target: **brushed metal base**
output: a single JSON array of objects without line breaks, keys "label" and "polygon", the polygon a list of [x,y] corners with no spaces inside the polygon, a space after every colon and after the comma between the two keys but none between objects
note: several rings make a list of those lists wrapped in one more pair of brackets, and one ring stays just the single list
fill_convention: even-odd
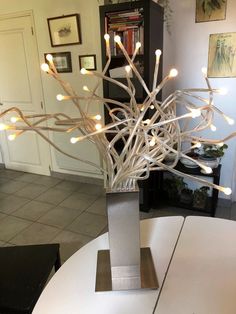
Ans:
[{"label": "brushed metal base", "polygon": [[[97,261],[96,286],[95,289],[96,292],[107,291],[112,291],[117,289],[112,289],[111,265],[110,262],[110,250],[98,250]],[[141,273],[141,289],[158,289],[159,286],[158,283],[152,257],[150,248],[141,248],[141,265],[140,269]],[[118,289],[121,290],[132,290],[130,289]]]}]

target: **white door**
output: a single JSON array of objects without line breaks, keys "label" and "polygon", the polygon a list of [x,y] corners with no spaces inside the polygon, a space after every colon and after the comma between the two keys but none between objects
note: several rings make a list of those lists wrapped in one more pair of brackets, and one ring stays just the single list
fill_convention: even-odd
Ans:
[{"label": "white door", "polygon": [[[32,16],[26,14],[25,16],[11,17],[0,16],[0,104],[1,102],[0,110],[2,111],[15,106],[19,108],[26,114],[44,113],[43,103],[42,86],[40,74],[40,67],[38,57],[37,45],[34,30],[32,24]],[[10,130],[6,132],[1,132],[1,143],[3,154],[3,161],[7,168],[29,172],[49,175],[49,170],[50,160],[49,145],[34,132],[27,132],[18,137],[13,141],[9,141],[6,137],[10,134]],[[10,117],[14,114],[11,114],[4,118],[4,122],[9,122]]]}]

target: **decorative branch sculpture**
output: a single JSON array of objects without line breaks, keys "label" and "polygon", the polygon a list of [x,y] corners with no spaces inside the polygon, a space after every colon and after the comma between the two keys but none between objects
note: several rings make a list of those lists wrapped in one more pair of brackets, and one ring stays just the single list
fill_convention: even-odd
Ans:
[{"label": "decorative branch sculpture", "polygon": [[[157,80],[161,50],[156,50],[156,62],[154,73],[152,90],[149,90],[134,63],[135,58],[142,44],[137,43],[132,59],[127,53],[119,36],[114,37],[129,64],[125,67],[127,84],[126,85],[106,75],[111,61],[109,35],[105,34],[107,62],[102,73],[82,69],[81,73],[97,79],[95,86],[91,91],[85,85],[83,89],[89,94],[85,97],[79,96],[67,82],[63,81],[60,75],[58,74],[51,55],[47,55],[48,64],[43,64],[42,69],[56,79],[64,91],[64,95],[57,95],[58,101],[67,100],[72,101],[78,110],[80,116],[75,118],[62,113],[50,114],[25,115],[17,108],[11,108],[1,113],[0,118],[10,112],[15,112],[17,117],[13,117],[11,125],[0,125],[0,130],[15,130],[14,134],[9,134],[9,140],[13,140],[28,130],[33,130],[60,152],[70,157],[87,163],[102,170],[106,177],[107,187],[110,191],[135,190],[137,180],[143,180],[148,178],[150,171],[164,169],[181,176],[189,178],[217,189],[227,194],[231,194],[231,188],[218,186],[203,179],[186,174],[174,169],[179,159],[183,157],[193,161],[206,172],[210,173],[212,169],[186,155],[187,151],[182,151],[182,143],[190,142],[189,151],[195,147],[199,147],[203,143],[212,143],[220,145],[225,141],[235,136],[236,132],[232,133],[224,139],[216,140],[205,139],[194,134],[208,128],[214,129],[213,121],[214,113],[220,114],[224,120],[230,124],[234,124],[233,120],[218,109],[213,103],[213,93],[222,93],[222,90],[212,88],[205,73],[207,88],[201,88],[177,90],[161,102],[156,99],[158,94],[166,83],[179,74],[174,68],[158,85]],[[79,133],[78,137],[71,137],[71,143],[76,143],[86,139],[94,143],[97,147],[103,160],[104,168],[91,162],[81,159],[77,156],[73,156],[62,150],[45,135],[44,131],[64,132],[69,133],[75,130]],[[116,100],[101,97],[96,93],[103,79],[122,88],[129,95],[130,103],[122,103]],[[100,115],[93,116],[89,115],[89,108],[96,101],[107,108],[112,122],[106,125],[102,125]],[[139,105],[135,97],[136,91],[131,79],[131,72],[138,79],[146,94],[146,99]],[[172,164],[166,164],[165,159],[170,153],[174,154],[175,158]],[[179,116],[175,115],[177,106],[181,106],[185,113]],[[115,148],[118,141],[123,141],[123,147],[120,152]],[[54,121],[54,127],[45,126],[45,121]],[[189,120],[195,119],[199,122],[192,128]],[[80,104],[82,100],[86,102],[85,110]],[[153,111],[148,120],[146,117],[148,111]],[[108,140],[107,134],[112,134],[112,140]],[[203,97],[207,92],[208,98]]]}]

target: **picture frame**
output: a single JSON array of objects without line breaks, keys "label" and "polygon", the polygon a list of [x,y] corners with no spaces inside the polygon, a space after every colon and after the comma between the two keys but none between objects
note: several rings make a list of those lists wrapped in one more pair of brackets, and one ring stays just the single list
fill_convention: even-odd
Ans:
[{"label": "picture frame", "polygon": [[94,54],[90,54],[92,55],[80,55],[79,57],[79,61],[80,69],[85,68],[87,70],[94,70],[94,72],[97,68],[96,59],[96,55]]},{"label": "picture frame", "polygon": [[79,14],[72,14],[70,15],[66,15],[55,17],[49,18],[47,19],[48,25],[51,44],[52,47],[81,44],[82,42],[81,37],[80,18]]},{"label": "picture frame", "polygon": [[[56,68],[58,73],[68,73],[72,72],[72,65],[71,56],[71,52],[57,52],[55,53],[49,53],[52,55],[54,64]],[[44,54],[45,62],[48,63],[49,63],[47,59],[46,58],[47,53]]]},{"label": "picture frame", "polygon": [[207,73],[208,77],[223,78],[232,77],[236,77],[236,32],[229,33],[223,33],[211,34],[209,37],[208,65],[208,69]]},{"label": "picture frame", "polygon": [[222,20],[226,19],[226,12],[227,0],[196,0],[195,21],[196,23],[205,22],[215,21]]}]

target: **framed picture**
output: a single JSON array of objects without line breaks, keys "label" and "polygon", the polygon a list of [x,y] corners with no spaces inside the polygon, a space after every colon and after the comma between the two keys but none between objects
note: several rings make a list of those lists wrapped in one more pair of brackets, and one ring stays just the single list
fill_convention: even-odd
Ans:
[{"label": "framed picture", "polygon": [[196,22],[206,22],[211,21],[224,20],[226,17],[226,8],[227,0],[196,0]]},{"label": "framed picture", "polygon": [[59,17],[47,18],[51,44],[52,47],[80,44],[82,43],[81,38],[80,23],[80,19],[79,14],[73,14],[71,15],[64,15]]},{"label": "framed picture", "polygon": [[227,33],[211,34],[209,38],[208,66],[208,77],[236,77],[236,32],[233,33]]},{"label": "framed picture", "polygon": [[96,62],[96,55],[80,55],[79,57],[79,61],[80,69],[85,68],[87,70],[95,70],[97,69]]},{"label": "framed picture", "polygon": [[[71,53],[69,52],[60,52],[56,53],[50,53],[52,55],[54,64],[59,74],[60,73],[72,72],[72,66],[71,57]],[[47,64],[48,62],[46,59],[46,55],[49,53],[44,53],[45,61]]]}]

